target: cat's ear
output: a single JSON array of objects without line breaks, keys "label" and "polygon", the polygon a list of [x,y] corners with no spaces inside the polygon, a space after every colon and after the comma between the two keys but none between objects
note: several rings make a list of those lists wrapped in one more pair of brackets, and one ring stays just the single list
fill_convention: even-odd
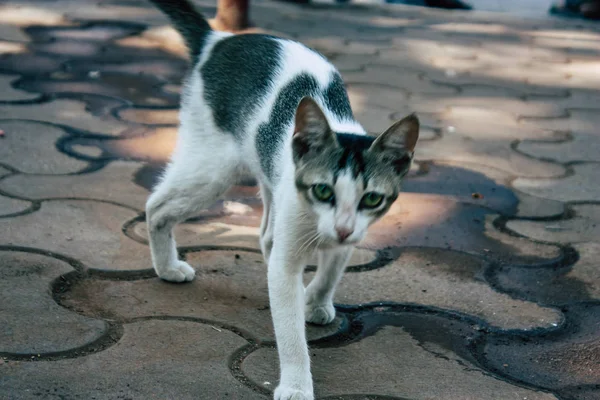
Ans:
[{"label": "cat's ear", "polygon": [[419,134],[419,120],[415,114],[410,115],[395,123],[377,138],[371,146],[370,151],[376,152],[382,155],[384,159],[392,163],[392,165],[397,173],[402,175],[408,172],[418,138]]},{"label": "cat's ear", "polygon": [[334,133],[331,129],[323,112],[317,103],[311,97],[304,97],[300,102],[297,108],[295,118],[294,134],[292,143],[294,160],[297,161],[303,158],[305,155],[314,151],[318,152],[328,147],[337,145],[337,140]]}]

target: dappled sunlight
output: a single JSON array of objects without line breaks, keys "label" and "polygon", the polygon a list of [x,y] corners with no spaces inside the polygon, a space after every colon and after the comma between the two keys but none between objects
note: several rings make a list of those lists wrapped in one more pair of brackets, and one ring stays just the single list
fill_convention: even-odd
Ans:
[{"label": "dappled sunlight", "polygon": [[173,27],[166,25],[155,27],[145,30],[141,35],[128,37],[117,41],[118,44],[125,47],[140,48],[146,49],[151,48],[160,49],[170,54],[183,58],[188,58],[188,52],[182,38]]},{"label": "dappled sunlight", "polygon": [[431,29],[438,31],[451,32],[455,33],[460,32],[478,34],[487,34],[494,35],[498,34],[515,33],[514,30],[504,25],[496,24],[470,23],[459,23],[451,22],[449,23],[432,24]]},{"label": "dappled sunlight", "polygon": [[129,158],[148,161],[155,163],[163,163],[168,161],[175,147],[177,135],[177,129],[173,127],[166,127],[164,128],[155,128],[152,133],[144,136],[106,141],[106,148],[115,155],[121,158]]},{"label": "dappled sunlight", "polygon": [[0,23],[4,24],[20,26],[38,25],[57,26],[64,26],[73,25],[73,23],[66,20],[60,11],[52,10],[43,8],[24,6],[5,5],[0,7]]},{"label": "dappled sunlight", "polygon": [[12,54],[23,53],[27,51],[26,47],[24,44],[12,42],[2,41],[0,41],[0,55],[5,54]]},{"label": "dappled sunlight", "polygon": [[398,246],[398,239],[402,238],[402,234],[419,236],[422,238],[429,227],[442,225],[454,212],[457,204],[454,200],[446,201],[445,196],[416,193],[401,193],[399,197],[384,218],[378,221],[370,227],[368,236],[362,245],[368,248],[384,248],[387,246]]}]

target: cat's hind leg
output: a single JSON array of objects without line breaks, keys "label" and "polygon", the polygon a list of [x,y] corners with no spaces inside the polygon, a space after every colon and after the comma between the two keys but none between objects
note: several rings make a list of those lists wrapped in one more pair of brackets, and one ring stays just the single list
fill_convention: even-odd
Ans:
[{"label": "cat's hind leg", "polygon": [[315,276],[305,290],[305,320],[308,322],[321,325],[325,325],[332,322],[335,317],[335,309],[333,303],[333,297],[337,286],[342,277],[353,250],[351,246],[345,246],[334,249],[326,250],[320,250],[318,254],[318,268]]},{"label": "cat's hind leg", "polygon": [[187,143],[186,147],[176,152],[162,179],[150,196],[146,204],[146,218],[153,265],[158,276],[166,281],[177,282],[191,281],[195,274],[194,269],[185,262],[179,259],[172,230],[176,224],[211,206],[236,180],[239,163],[238,150],[232,137],[216,134],[206,138],[200,143]]}]

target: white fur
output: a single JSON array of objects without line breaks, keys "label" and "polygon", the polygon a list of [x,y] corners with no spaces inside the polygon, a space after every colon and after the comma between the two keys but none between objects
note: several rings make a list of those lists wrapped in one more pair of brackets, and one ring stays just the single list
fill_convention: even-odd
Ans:
[{"label": "white fur", "polygon": [[[279,89],[301,72],[310,72],[324,89],[329,84],[334,67],[318,54],[295,42],[281,40],[285,50],[282,65],[270,91],[247,124],[243,142],[236,141],[231,133],[221,131],[214,123],[211,109],[202,102],[203,84],[198,68],[189,76],[182,101],[178,141],[172,160],[159,184],[149,198],[147,204],[147,221],[154,268],[160,278],[175,282],[191,281],[195,270],[183,261],[178,260],[175,243],[171,231],[175,224],[212,205],[236,180],[241,169],[247,168],[254,173],[259,181],[264,205],[264,213],[260,231],[263,255],[268,263],[268,280],[272,314],[280,359],[281,375],[280,383],[275,392],[275,399],[282,400],[296,399],[305,400],[314,399],[309,356],[305,334],[305,320],[319,324],[329,324],[334,318],[333,295],[352,251],[352,246],[340,246],[337,239],[336,227],[353,231],[346,243],[354,244],[362,239],[371,220],[357,210],[357,204],[366,189],[353,180],[350,174],[341,174],[335,185],[336,197],[341,200],[336,212],[331,206],[317,205],[312,209],[298,194],[294,184],[295,168],[291,152],[292,122],[290,120],[289,133],[275,160],[275,169],[282,172],[276,183],[270,182],[262,173],[254,143],[257,127],[268,119]],[[316,98],[333,130],[365,135],[365,130],[355,120],[339,120],[325,106],[323,99]],[[319,265],[317,274],[305,292],[302,282],[302,273],[310,254],[317,250],[322,245],[319,251]],[[209,57],[214,44],[228,36],[227,34],[213,33],[198,63],[203,64]],[[322,177],[325,182],[332,181],[332,177]]]}]

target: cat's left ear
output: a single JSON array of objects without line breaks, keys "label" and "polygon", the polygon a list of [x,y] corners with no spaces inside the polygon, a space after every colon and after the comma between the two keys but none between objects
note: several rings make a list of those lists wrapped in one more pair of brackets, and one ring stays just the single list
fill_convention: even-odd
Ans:
[{"label": "cat's left ear", "polygon": [[378,137],[371,146],[370,151],[376,152],[382,154],[385,159],[390,161],[395,170],[399,174],[405,174],[410,166],[419,134],[419,120],[415,114],[411,114],[394,124]]},{"label": "cat's left ear", "polygon": [[334,133],[331,129],[323,112],[317,103],[311,97],[304,97],[300,102],[296,111],[294,132],[292,146],[293,144],[293,151],[294,161],[298,161],[311,152],[317,152],[322,151],[328,147],[337,146],[337,140]]}]

